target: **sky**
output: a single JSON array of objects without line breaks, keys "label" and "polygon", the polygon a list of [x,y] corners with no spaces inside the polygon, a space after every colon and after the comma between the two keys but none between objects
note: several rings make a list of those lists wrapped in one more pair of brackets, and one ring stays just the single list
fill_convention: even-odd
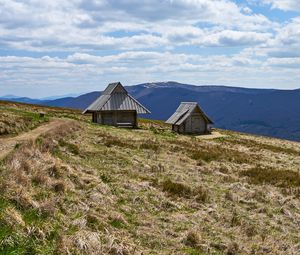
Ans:
[{"label": "sky", "polygon": [[120,80],[125,86],[148,82],[173,81],[198,85],[226,85],[243,87],[291,89],[300,88],[300,0],[88,0],[53,0],[49,1],[31,0],[0,0],[0,95],[11,94],[35,98],[103,90],[108,83]]}]

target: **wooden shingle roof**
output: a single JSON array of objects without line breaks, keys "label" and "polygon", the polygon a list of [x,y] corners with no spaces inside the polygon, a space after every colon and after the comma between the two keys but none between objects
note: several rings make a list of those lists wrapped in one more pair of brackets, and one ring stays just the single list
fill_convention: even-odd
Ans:
[{"label": "wooden shingle roof", "polygon": [[115,82],[117,83],[112,83],[108,85],[99,98],[92,103],[83,113],[88,113],[100,111],[110,111],[121,110],[119,111],[133,110],[137,111],[138,114],[142,114],[149,113],[151,112],[130,95],[128,93],[125,88],[124,88],[120,82]]},{"label": "wooden shingle roof", "polygon": [[214,124],[212,120],[206,115],[200,107],[197,102],[182,102],[175,112],[166,122],[166,123],[174,125],[181,125],[190,115],[195,109],[196,108],[198,107],[202,115],[209,125],[210,124]]}]

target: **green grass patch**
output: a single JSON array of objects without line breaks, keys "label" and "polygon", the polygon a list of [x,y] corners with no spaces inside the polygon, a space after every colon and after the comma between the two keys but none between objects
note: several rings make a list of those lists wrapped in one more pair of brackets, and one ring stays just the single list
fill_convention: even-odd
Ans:
[{"label": "green grass patch", "polygon": [[113,219],[109,222],[112,227],[119,229],[124,228],[125,226],[123,221],[118,219]]},{"label": "green grass patch", "polygon": [[62,147],[64,147],[70,152],[75,155],[79,155],[80,153],[79,147],[75,144],[67,142],[62,139],[59,140],[59,145]]},{"label": "green grass patch", "polygon": [[189,247],[187,247],[183,248],[183,250],[184,254],[191,255],[204,255],[207,253],[204,253],[198,249]]}]

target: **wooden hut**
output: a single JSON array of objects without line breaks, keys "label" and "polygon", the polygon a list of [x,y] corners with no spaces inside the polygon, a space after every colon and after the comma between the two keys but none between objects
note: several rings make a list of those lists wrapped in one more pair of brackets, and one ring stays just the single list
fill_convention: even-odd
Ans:
[{"label": "wooden hut", "polygon": [[211,126],[213,125],[213,121],[203,112],[199,105],[195,102],[182,102],[175,112],[165,123],[172,124],[172,130],[178,133],[187,134],[205,134],[211,132]]},{"label": "wooden hut", "polygon": [[91,113],[93,114],[92,120],[93,122],[105,125],[109,125],[121,127],[137,127],[137,114],[144,114],[151,112],[142,105],[127,92],[120,82],[116,82],[108,85],[108,86],[97,100],[90,105],[82,114]]}]

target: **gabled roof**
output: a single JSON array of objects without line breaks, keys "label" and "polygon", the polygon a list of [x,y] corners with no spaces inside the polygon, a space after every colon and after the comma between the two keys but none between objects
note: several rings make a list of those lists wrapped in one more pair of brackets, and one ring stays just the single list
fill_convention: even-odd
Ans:
[{"label": "gabled roof", "polygon": [[197,102],[182,102],[175,112],[166,122],[166,123],[174,125],[181,125],[196,108],[198,108],[204,118],[208,124],[214,124],[212,120],[206,115],[200,107]]},{"label": "gabled roof", "polygon": [[102,95],[111,95],[117,87],[121,88],[121,89],[124,93],[128,93],[127,92],[120,82],[116,82],[114,83],[110,83],[107,87],[103,92]]},{"label": "gabled roof", "polygon": [[101,111],[124,110],[133,110],[137,111],[138,114],[150,113],[150,111],[142,105],[127,92],[120,82],[115,82],[117,83],[112,83],[108,85],[99,98],[92,103],[83,113],[83,114],[93,112]]}]

